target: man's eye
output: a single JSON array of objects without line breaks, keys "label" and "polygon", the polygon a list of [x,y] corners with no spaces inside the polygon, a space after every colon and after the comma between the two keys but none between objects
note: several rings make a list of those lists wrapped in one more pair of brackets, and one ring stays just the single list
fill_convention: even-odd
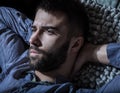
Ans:
[{"label": "man's eye", "polygon": [[37,30],[35,26],[32,26],[31,28],[32,32],[35,32]]},{"label": "man's eye", "polygon": [[51,35],[56,33],[55,32],[53,29],[52,29],[47,29],[47,33]]},{"label": "man's eye", "polygon": [[32,32],[35,32],[37,30],[33,28],[32,27]]}]

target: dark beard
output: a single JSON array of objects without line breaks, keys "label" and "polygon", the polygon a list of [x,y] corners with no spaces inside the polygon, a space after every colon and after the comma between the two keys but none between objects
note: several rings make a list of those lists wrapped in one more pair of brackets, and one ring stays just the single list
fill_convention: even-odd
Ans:
[{"label": "dark beard", "polygon": [[[66,58],[69,45],[69,42],[67,42],[61,46],[58,50],[58,51],[51,53],[45,53],[44,51],[40,50],[38,50],[46,56],[47,57],[40,59],[42,60],[37,60],[39,61],[34,64],[31,64],[32,69],[37,70],[41,72],[46,72],[51,71],[57,69],[65,62]],[[37,50],[39,49],[33,48]]]}]

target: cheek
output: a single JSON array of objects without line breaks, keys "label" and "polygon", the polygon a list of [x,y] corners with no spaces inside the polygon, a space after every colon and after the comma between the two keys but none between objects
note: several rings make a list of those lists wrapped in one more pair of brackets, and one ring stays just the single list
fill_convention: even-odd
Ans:
[{"label": "cheek", "polygon": [[43,41],[42,39],[42,44],[46,51],[47,50],[54,48],[57,44],[58,42],[59,44],[58,40],[59,42],[59,37],[55,36],[49,36],[45,35]]},{"label": "cheek", "polygon": [[62,39],[60,36],[46,36],[44,39],[43,43],[43,47],[44,47],[46,51],[54,51],[60,47],[64,42],[65,41],[63,37]]}]

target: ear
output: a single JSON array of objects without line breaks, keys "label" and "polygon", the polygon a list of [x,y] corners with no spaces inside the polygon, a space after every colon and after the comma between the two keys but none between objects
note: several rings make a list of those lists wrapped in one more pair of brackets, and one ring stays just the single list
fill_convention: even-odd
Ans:
[{"label": "ear", "polygon": [[78,37],[73,37],[71,40],[70,45],[69,49],[70,47],[69,51],[70,49],[70,52],[74,53],[79,51],[79,50],[82,46],[84,42],[84,38],[80,36]]}]

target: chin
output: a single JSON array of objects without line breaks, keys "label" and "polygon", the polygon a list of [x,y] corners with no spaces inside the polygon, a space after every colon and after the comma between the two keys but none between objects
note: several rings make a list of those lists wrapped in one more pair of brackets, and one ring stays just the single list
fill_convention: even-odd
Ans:
[{"label": "chin", "polygon": [[36,64],[43,59],[43,55],[36,56],[30,55],[29,59],[30,57],[30,63],[34,65]]}]

